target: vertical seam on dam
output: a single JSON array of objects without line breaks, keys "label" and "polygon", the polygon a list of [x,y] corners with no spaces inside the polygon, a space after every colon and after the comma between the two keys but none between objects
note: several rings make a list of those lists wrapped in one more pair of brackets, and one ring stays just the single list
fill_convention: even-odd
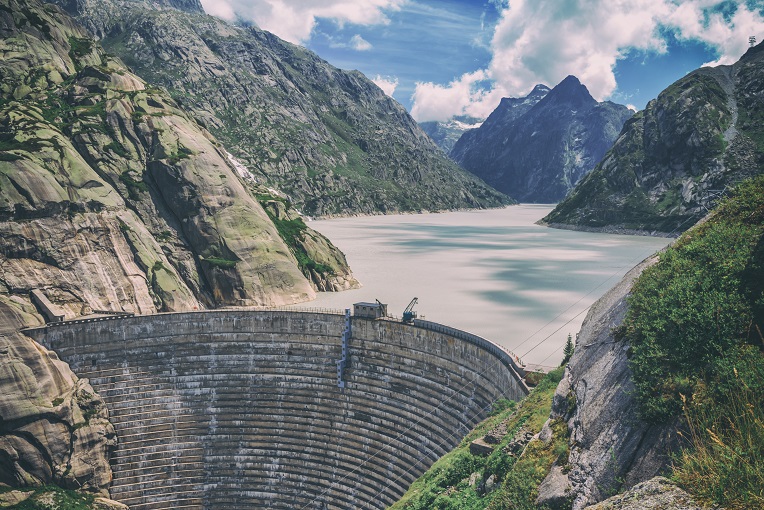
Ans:
[{"label": "vertical seam on dam", "polygon": [[188,508],[282,508],[349,509],[361,507],[382,509],[396,500],[435,460],[455,447],[467,431],[484,418],[492,402],[502,397],[518,400],[528,393],[508,354],[483,339],[439,325],[428,328],[382,320],[352,319],[352,341],[346,348],[342,379],[339,373],[345,316],[304,312],[226,310],[127,317],[109,321],[81,322],[29,330],[25,332],[58,354],[81,377],[85,377],[106,402],[120,442],[112,461],[114,475],[111,496],[136,510]]}]

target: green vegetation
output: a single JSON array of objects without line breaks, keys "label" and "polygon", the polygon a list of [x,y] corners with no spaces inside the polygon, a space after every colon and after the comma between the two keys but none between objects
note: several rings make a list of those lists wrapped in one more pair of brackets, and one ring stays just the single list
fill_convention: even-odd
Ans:
[{"label": "green vegetation", "polygon": [[136,181],[130,174],[128,170],[119,175],[119,180],[127,187],[128,195],[131,200],[139,200],[141,197],[140,192],[148,192],[148,186],[145,182],[141,181]]},{"label": "green vegetation", "polygon": [[563,359],[561,363],[561,367],[567,364],[571,358],[574,352],[575,348],[574,344],[572,340],[572,335],[569,333],[563,351]]},{"label": "green vegetation", "polygon": [[115,141],[109,143],[104,146],[104,149],[113,151],[117,155],[123,158],[129,158],[130,154],[121,143],[115,140]]},{"label": "green vegetation", "polygon": [[15,490],[32,494],[28,499],[18,504],[7,507],[16,510],[48,510],[52,508],[60,510],[89,510],[97,507],[94,504],[95,497],[91,494],[83,493],[71,490],[66,490],[56,486],[49,485],[40,487],[28,488],[18,488],[0,487],[0,493],[5,493]]},{"label": "green vegetation", "polygon": [[313,272],[325,275],[329,275],[334,274],[334,270],[328,265],[320,263],[314,260],[306,249],[303,240],[308,227],[301,218],[290,219],[279,219],[269,208],[265,206],[268,201],[279,201],[284,203],[288,208],[291,204],[286,199],[265,194],[259,194],[255,196],[263,205],[266,212],[278,231],[279,235],[289,248],[297,260],[298,266],[303,273],[310,278],[310,273]]},{"label": "green vegetation", "polygon": [[[14,489],[24,492],[33,492],[33,495],[28,499],[18,504],[6,508],[11,508],[15,510],[49,510],[53,508],[60,510],[90,510],[98,507],[94,504],[95,496],[85,493],[60,488],[56,486],[45,486],[41,487]],[[0,487],[0,492],[8,492],[12,489]]]},{"label": "green vegetation", "polygon": [[237,265],[237,261],[214,256],[202,258],[202,260],[211,266],[223,269],[228,269],[233,268]]},{"label": "green vegetation", "polygon": [[632,349],[630,364],[635,376],[642,417],[650,421],[663,421],[679,414],[682,408],[680,394],[690,396],[699,382],[711,380],[733,348],[746,343],[761,345],[761,331],[764,327],[762,287],[764,279],[764,248],[761,243],[764,232],[764,178],[740,186],[733,198],[721,205],[714,217],[685,234],[676,244],[661,255],[660,262],[645,272],[636,284],[630,302],[630,311],[620,332],[627,337]]},{"label": "green vegetation", "polygon": [[178,147],[178,151],[168,157],[169,163],[174,165],[184,159],[188,159],[192,154],[193,156],[193,151],[179,144]]},{"label": "green vegetation", "polygon": [[626,320],[616,333],[626,337],[631,346],[630,363],[634,376],[641,417],[650,422],[663,422],[685,416],[687,442],[675,462],[675,477],[693,493],[729,508],[760,508],[764,500],[764,316],[764,175],[739,186],[731,198],[722,204],[710,219],[689,231],[671,248],[661,255],[659,263],[645,271],[634,287]]},{"label": "green vegetation", "polygon": [[79,38],[71,36],[69,37],[70,51],[69,55],[73,60],[77,60],[77,58],[87,55],[92,50],[93,46],[93,41],[88,38]]},{"label": "green vegetation", "polygon": [[[538,433],[549,416],[554,391],[563,374],[563,368],[549,373],[518,406],[503,399],[494,404],[494,413],[463,439],[457,448],[437,461],[424,475],[414,482],[402,499],[389,508],[393,510],[464,510],[503,509],[508,508],[537,510],[535,503],[538,486],[548,472],[554,461],[567,463],[567,426],[562,422],[552,424],[554,435],[552,441],[546,443],[536,440],[530,442],[522,455],[516,456],[505,451],[520,430]],[[470,453],[469,444],[494,429],[505,422],[507,432],[489,456],[477,456]],[[495,488],[491,491],[484,489],[487,480],[492,478]]]},{"label": "green vegetation", "polygon": [[168,242],[172,240],[172,232],[168,230],[165,230],[155,235],[154,238],[159,242]]},{"label": "green vegetation", "polygon": [[675,458],[673,478],[693,494],[705,500],[729,508],[754,510],[764,508],[764,365],[760,348],[747,345],[733,349],[717,369],[714,378],[706,385],[698,385],[690,402],[685,399],[684,412],[688,430],[682,435],[687,439],[687,445]]}]

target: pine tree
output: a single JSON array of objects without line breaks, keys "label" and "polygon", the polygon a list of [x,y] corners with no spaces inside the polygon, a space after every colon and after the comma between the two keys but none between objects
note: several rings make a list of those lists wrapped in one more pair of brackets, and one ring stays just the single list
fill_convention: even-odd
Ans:
[{"label": "pine tree", "polygon": [[561,366],[565,365],[571,358],[573,354],[575,348],[572,340],[572,336],[569,332],[566,343],[563,350],[564,357],[562,361]]}]

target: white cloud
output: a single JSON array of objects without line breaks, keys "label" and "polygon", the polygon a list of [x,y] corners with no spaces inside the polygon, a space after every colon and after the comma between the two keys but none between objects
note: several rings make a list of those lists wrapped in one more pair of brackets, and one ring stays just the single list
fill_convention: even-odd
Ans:
[{"label": "white cloud", "polygon": [[355,34],[350,40],[350,47],[355,50],[360,51],[366,51],[370,50],[373,46],[361,36],[359,34]]},{"label": "white cloud", "polygon": [[[616,89],[615,64],[630,52],[663,53],[667,47],[663,34],[671,30],[678,39],[700,41],[716,49],[721,56],[713,65],[733,63],[746,51],[749,35],[764,34],[764,19],[759,12],[749,10],[742,0],[729,20],[720,13],[710,10],[723,2],[717,0],[566,0],[511,0],[503,8],[491,42],[492,60],[488,68],[467,74],[447,85],[418,83],[413,98],[412,113],[417,120],[443,120],[449,116],[487,108],[490,102],[495,108],[501,95],[520,96],[526,94],[538,83],[556,84],[570,74],[577,76],[598,100],[608,99]],[[482,80],[492,80],[493,88],[488,92],[475,90],[473,77],[480,74]]]},{"label": "white cloud", "polygon": [[627,104],[626,107],[630,110],[637,113],[638,109],[635,105],[631,104]]},{"label": "white cloud", "polygon": [[318,18],[330,19],[341,25],[347,23],[362,25],[373,25],[390,23],[385,12],[399,10],[406,0],[224,0],[200,0],[206,12],[227,19],[232,19],[237,15],[254,22],[262,29],[269,31],[286,40],[298,44],[303,43],[309,39]]},{"label": "white cloud", "polygon": [[465,114],[480,118],[487,117],[499,101],[504,90],[498,86],[494,86],[491,90],[487,90],[482,86],[487,77],[487,72],[482,70],[471,73],[467,73],[445,86],[432,83],[417,83],[413,98],[412,115],[417,121],[422,122],[436,120],[445,120],[453,116]]},{"label": "white cloud", "polygon": [[231,4],[226,1],[212,0],[201,0],[206,13],[218,17],[229,20],[233,20],[236,15]]},{"label": "white cloud", "polygon": [[383,77],[380,75],[378,75],[371,80],[377,85],[377,86],[381,88],[386,95],[392,97],[394,92],[397,87],[399,82],[397,77]]}]

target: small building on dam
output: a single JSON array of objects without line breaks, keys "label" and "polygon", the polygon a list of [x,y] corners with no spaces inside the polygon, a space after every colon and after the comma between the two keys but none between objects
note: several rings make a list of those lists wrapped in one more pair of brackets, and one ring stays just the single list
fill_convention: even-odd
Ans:
[{"label": "small building on dam", "polygon": [[111,460],[114,475],[111,496],[135,509],[382,509],[396,501],[434,461],[457,445],[464,435],[488,414],[493,402],[502,397],[517,400],[528,391],[510,354],[484,339],[437,324],[416,320],[411,324],[331,313],[225,310],[73,321],[27,330],[27,334],[54,351],[97,390],[106,403],[120,442]]}]

